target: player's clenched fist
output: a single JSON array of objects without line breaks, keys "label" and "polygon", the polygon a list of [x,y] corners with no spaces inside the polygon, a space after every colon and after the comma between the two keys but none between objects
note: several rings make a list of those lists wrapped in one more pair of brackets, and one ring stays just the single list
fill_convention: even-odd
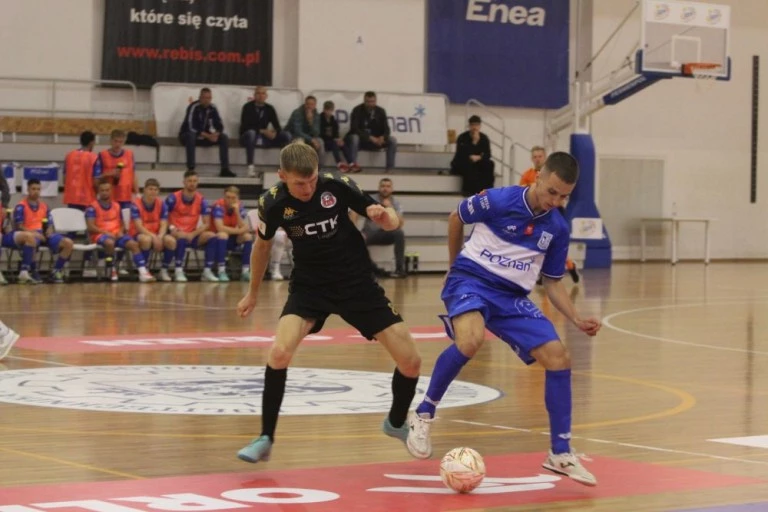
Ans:
[{"label": "player's clenched fist", "polygon": [[367,216],[374,222],[380,222],[385,221],[388,217],[386,210],[383,206],[376,204],[372,205],[369,205],[366,209]]},{"label": "player's clenched fist", "polygon": [[247,293],[239,302],[237,308],[238,315],[242,318],[244,318],[252,312],[255,307],[257,302],[256,297],[251,295],[251,293]]}]

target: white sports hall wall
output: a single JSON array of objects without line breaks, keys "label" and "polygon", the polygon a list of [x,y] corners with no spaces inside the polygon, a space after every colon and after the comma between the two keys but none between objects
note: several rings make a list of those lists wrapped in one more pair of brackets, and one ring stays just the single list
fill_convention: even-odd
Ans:
[{"label": "white sports hall wall", "polygon": [[[592,117],[592,129],[599,157],[657,159],[664,161],[661,209],[655,215],[672,216],[674,202],[677,215],[683,217],[712,217],[718,219],[712,226],[712,258],[768,258],[768,175],[768,107],[765,100],[768,88],[768,1],[725,1],[713,2],[731,6],[732,26],[730,44],[733,61],[733,79],[729,82],[717,82],[709,92],[699,93],[693,80],[683,79],[663,80],[623,102],[600,111]],[[751,67],[753,55],[761,55],[761,113],[760,117],[757,203],[749,203],[750,180]],[[593,48],[598,49],[635,4],[634,0],[594,0]],[[595,63],[593,77],[598,78],[613,70],[640,39],[638,13]],[[703,228],[689,224],[682,227],[681,258],[696,257],[702,254]],[[639,247],[619,247],[614,249],[614,257],[639,256]],[[603,179],[615,169],[601,167],[598,171],[598,187],[614,180]],[[615,194],[633,194],[623,186],[615,190]],[[658,236],[661,243],[668,238]]]},{"label": "white sports hall wall", "polygon": [[[768,47],[768,1],[720,0],[732,6],[731,51],[735,62],[732,82],[716,84],[713,90],[700,96],[693,81],[683,79],[663,81],[620,104],[598,112],[591,121],[598,153],[613,162],[640,157],[664,161],[664,170],[657,194],[662,194],[658,215],[670,215],[674,201],[679,216],[715,216],[719,221],[713,225],[712,252],[713,258],[763,258],[768,256],[768,222],[764,222],[768,178],[759,179],[758,204],[749,204],[750,57]],[[424,80],[424,54],[425,0],[275,0],[273,87],[311,89],[328,88],[410,92],[422,91]],[[89,79],[100,77],[103,14],[106,0],[3,0],[0,21],[0,75]],[[544,111],[532,109],[497,108],[510,135],[521,144],[529,146],[543,142]],[[598,49],[634,4],[635,0],[593,0],[593,47]],[[126,110],[129,96],[123,91],[74,88],[58,97],[60,104],[73,109],[110,106]],[[593,77],[598,78],[611,70],[639,40],[639,13],[625,30],[594,64]],[[48,100],[44,89],[0,82],[0,110],[45,104]],[[685,227],[681,241],[683,258],[699,254],[702,240],[697,229]],[[768,165],[768,128],[763,100],[759,161],[763,169]],[[464,105],[452,105],[449,112],[449,127],[461,131],[466,121]],[[768,92],[768,51],[763,57],[762,93]],[[637,247],[616,247],[615,257],[637,256]],[[148,92],[140,91],[139,113],[149,113]],[[524,170],[528,157],[520,151],[515,161],[518,170]],[[612,170],[598,168],[598,189],[601,175]],[[326,41],[335,48],[323,47]],[[623,195],[632,191],[616,190]]]}]

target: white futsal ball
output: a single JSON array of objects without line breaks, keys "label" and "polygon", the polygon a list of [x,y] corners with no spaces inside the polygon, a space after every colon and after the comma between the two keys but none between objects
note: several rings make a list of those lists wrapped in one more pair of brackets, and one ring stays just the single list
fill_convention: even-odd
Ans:
[{"label": "white futsal ball", "polygon": [[442,458],[440,466],[440,475],[443,482],[446,486],[459,493],[469,493],[480,485],[485,477],[486,471],[484,460],[480,454],[472,448],[464,447],[459,447],[451,450]]}]

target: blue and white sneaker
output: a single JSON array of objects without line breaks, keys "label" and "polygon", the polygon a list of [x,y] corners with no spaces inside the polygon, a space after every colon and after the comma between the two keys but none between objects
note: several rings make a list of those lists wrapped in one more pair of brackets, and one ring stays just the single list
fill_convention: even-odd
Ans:
[{"label": "blue and white sneaker", "polygon": [[19,339],[20,335],[0,322],[0,359],[5,358],[10,351],[13,346]]}]

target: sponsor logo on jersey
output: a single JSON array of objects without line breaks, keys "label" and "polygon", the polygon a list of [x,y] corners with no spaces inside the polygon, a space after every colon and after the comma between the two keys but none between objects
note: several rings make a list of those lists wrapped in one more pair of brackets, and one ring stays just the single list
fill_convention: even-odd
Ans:
[{"label": "sponsor logo on jersey", "polygon": [[531,269],[531,262],[527,261],[515,260],[507,256],[493,254],[493,253],[486,249],[482,249],[480,256],[486,259],[491,263],[506,268],[508,268],[526,272]]},{"label": "sponsor logo on jersey", "polygon": [[338,214],[332,218],[312,223],[309,223],[303,226],[303,232],[307,235],[317,235],[322,238],[324,238],[332,235],[336,232],[338,225]]},{"label": "sponsor logo on jersey", "polygon": [[293,218],[297,212],[295,209],[288,207],[287,206],[284,210],[283,214],[283,218],[287,220],[289,220]]}]

